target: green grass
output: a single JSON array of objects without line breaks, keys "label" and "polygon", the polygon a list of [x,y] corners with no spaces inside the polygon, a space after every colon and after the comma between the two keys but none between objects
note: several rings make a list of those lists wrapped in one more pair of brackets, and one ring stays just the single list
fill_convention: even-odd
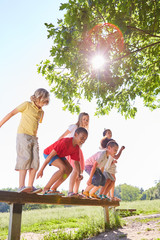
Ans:
[{"label": "green grass", "polygon": [[[28,211],[23,211],[22,217],[22,221],[21,232],[30,232],[41,233],[50,232],[58,229],[63,231],[63,232],[59,231],[56,235],[60,234],[63,235],[64,233],[64,230],[69,228],[74,229],[80,240],[80,235],[87,234],[92,235],[98,233],[105,230],[103,207],[93,207],[87,206],[89,207],[78,207],[58,208],[44,209]],[[0,239],[4,240],[8,233],[9,213],[0,213]],[[110,218],[111,222],[110,227],[114,227],[121,224],[118,217],[113,215],[113,213],[110,213],[111,217]]]},{"label": "green grass", "polygon": [[149,201],[151,200],[144,200],[146,201],[142,201],[126,202],[120,202],[120,206],[116,209],[120,208],[121,209],[125,208],[123,209],[135,209],[137,210],[137,214],[146,214],[146,215],[159,213],[160,211],[160,200],[155,200]]},{"label": "green grass", "polygon": [[138,222],[145,223],[152,221],[155,221],[160,220],[160,218],[143,218],[145,219],[138,218],[133,219]]},{"label": "green grass", "polygon": [[[110,226],[104,226],[104,213],[102,207],[79,206],[77,207],[65,207],[45,209],[38,209],[29,211],[23,211],[22,218],[22,223],[21,232],[47,233],[50,234],[43,239],[48,240],[53,239],[74,240],[78,240],[93,236],[98,234],[104,231],[106,227],[111,228],[115,228],[121,226],[123,221],[121,221],[118,215],[114,211],[110,211]],[[152,201],[145,201],[125,202],[121,202],[119,208],[133,208],[137,209],[137,213],[149,214],[160,213],[160,200],[154,200]],[[0,239],[3,240],[7,238],[8,232],[9,217],[9,213],[0,213]],[[64,232],[67,229],[75,230],[69,233]],[[58,230],[58,232],[54,233],[54,230]]]},{"label": "green grass", "polygon": [[152,231],[152,229],[150,228],[146,228],[146,231]]}]

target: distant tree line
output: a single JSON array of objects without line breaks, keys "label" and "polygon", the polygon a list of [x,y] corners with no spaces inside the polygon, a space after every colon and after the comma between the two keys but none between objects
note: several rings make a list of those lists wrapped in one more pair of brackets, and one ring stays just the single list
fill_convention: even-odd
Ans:
[{"label": "distant tree line", "polygon": [[[120,198],[123,201],[128,201],[145,200],[149,200],[160,199],[160,181],[158,181],[155,187],[149,188],[149,189],[144,191],[143,188],[133,187],[135,186],[124,184],[122,184],[115,187],[115,196]],[[26,204],[23,206],[23,210],[42,209],[47,208],[60,207],[64,207],[62,206],[57,205],[39,204]],[[0,203],[0,212],[9,212],[9,205],[5,203],[1,202]],[[7,188],[1,190],[5,191],[17,191],[17,189]],[[67,192],[67,191],[64,190],[62,191],[66,196]]]},{"label": "distant tree line", "polygon": [[122,184],[115,187],[115,196],[119,197],[122,201],[128,201],[145,200],[149,200],[160,199],[160,182],[158,182],[155,187],[149,188],[149,189],[144,191],[143,188],[140,188],[125,184]]},{"label": "distant tree line", "polygon": [[144,192],[143,191],[142,200],[146,200],[144,199],[149,200],[160,199],[160,182],[158,183],[157,183],[155,187],[150,188]]}]

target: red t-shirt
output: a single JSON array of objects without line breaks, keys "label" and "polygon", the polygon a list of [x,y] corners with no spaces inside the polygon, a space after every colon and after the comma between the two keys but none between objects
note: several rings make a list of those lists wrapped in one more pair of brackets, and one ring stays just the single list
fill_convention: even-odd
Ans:
[{"label": "red t-shirt", "polygon": [[80,161],[79,150],[79,146],[77,145],[74,147],[72,142],[73,138],[62,138],[51,145],[44,150],[44,154],[49,155],[53,149],[56,151],[58,156],[60,157],[64,157],[70,155],[72,159],[76,161]]}]

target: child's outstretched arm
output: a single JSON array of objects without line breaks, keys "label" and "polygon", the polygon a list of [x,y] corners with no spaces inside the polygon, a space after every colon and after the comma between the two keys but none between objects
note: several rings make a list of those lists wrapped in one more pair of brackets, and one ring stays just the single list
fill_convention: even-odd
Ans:
[{"label": "child's outstretched arm", "polygon": [[75,168],[78,174],[78,179],[81,180],[83,179],[83,174],[82,176],[81,171],[80,162],[78,161],[74,161]]},{"label": "child's outstretched arm", "polygon": [[37,174],[37,178],[36,176],[37,180],[38,178],[43,176],[43,171],[48,163],[49,163],[52,158],[53,157],[58,154],[57,153],[54,149],[52,151],[45,160],[42,166]]},{"label": "child's outstretched arm", "polygon": [[89,180],[88,179],[87,184],[88,186],[91,185],[92,181],[92,178],[95,172],[98,165],[98,162],[95,162],[93,165],[92,169],[91,170]]},{"label": "child's outstretched arm", "polygon": [[125,148],[125,146],[122,146],[118,153],[118,155],[117,153],[114,157],[114,159],[118,159],[121,155],[122,152]]},{"label": "child's outstretched arm", "polygon": [[0,122],[0,127],[6,122],[13,116],[19,112],[20,111],[16,108],[13,110],[4,117]]}]

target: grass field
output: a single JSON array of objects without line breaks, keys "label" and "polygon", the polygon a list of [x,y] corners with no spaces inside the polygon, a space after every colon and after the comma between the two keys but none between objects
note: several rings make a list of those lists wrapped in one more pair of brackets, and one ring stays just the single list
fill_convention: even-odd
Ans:
[{"label": "grass field", "polygon": [[137,213],[142,214],[151,214],[160,213],[160,200],[146,200],[144,201],[125,202],[121,202],[120,204],[120,208],[119,206],[118,208],[137,209]]},{"label": "grass field", "polygon": [[[93,236],[105,230],[103,207],[85,207],[60,207],[48,209],[44,209],[27,211],[23,211],[22,218],[22,223],[21,232],[47,233],[50,235],[45,237],[46,240],[53,239],[51,240],[57,239],[70,240],[83,239],[84,237],[88,237]],[[145,201],[125,202],[121,202],[119,208],[133,208],[137,209],[137,214],[141,213],[145,214],[160,213],[160,200],[154,200],[152,201]],[[6,239],[8,232],[9,217],[9,213],[0,213],[0,240]],[[110,228],[114,228],[120,226],[122,223],[120,219],[117,215],[115,216],[114,212],[110,210],[110,222],[111,220]],[[75,230],[73,234],[69,233],[70,234],[66,233],[66,229],[73,229]],[[58,229],[58,233],[54,234],[53,232]]]}]

